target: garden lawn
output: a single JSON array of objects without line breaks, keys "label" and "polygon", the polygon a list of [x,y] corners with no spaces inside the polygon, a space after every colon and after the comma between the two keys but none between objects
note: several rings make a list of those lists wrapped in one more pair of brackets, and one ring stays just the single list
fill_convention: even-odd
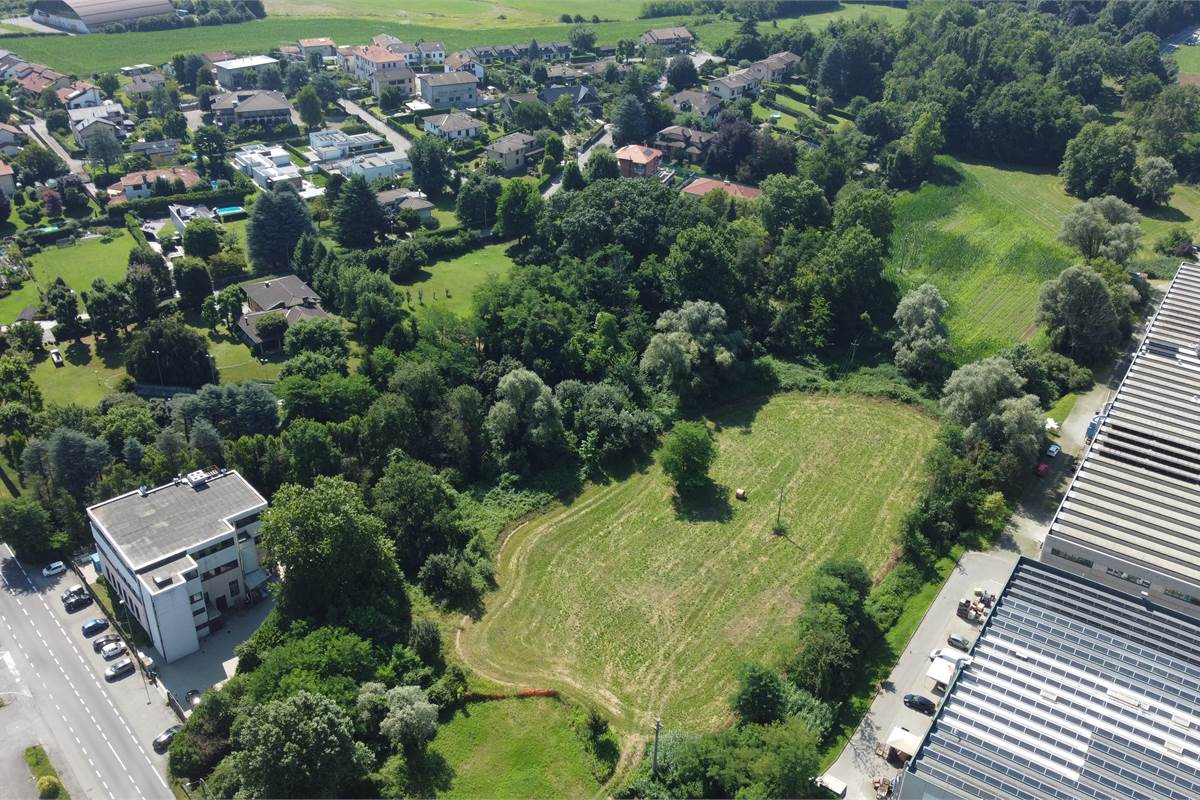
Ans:
[{"label": "garden lawn", "polygon": [[[331,37],[339,44],[364,43],[377,33],[390,33],[410,42],[421,39],[442,41],[449,52],[472,45],[566,41],[572,25],[545,22],[566,11],[592,16],[596,8],[582,0],[566,0],[549,6],[537,0],[516,0],[499,6],[462,0],[451,0],[431,6],[406,0],[414,12],[399,11],[385,0],[306,1],[286,4],[297,12],[311,7],[313,16],[279,16],[235,25],[205,26],[168,31],[76,36],[21,36],[5,38],[5,47],[32,61],[44,63],[65,72],[84,75],[115,70],[128,63],[129,52],[150,63],[167,63],[175,53],[195,53],[220,50],[257,54],[284,44],[294,44],[298,38],[322,35]],[[784,28],[802,21],[816,31],[835,19],[872,15],[898,23],[906,14],[905,10],[851,3],[840,10],[780,19],[777,24]],[[600,44],[614,44],[620,39],[635,39],[650,28],[688,24],[689,17],[668,17],[649,20],[626,18],[593,25]],[[689,27],[708,49],[736,33],[736,21],[718,20]],[[348,16],[366,6],[381,9],[387,17]],[[639,0],[616,0],[617,10],[605,12],[625,15]],[[762,30],[770,29],[773,22],[759,23]],[[522,13],[507,13],[515,4]]]},{"label": "garden lawn", "polygon": [[[90,239],[68,247],[48,247],[30,258],[35,277],[44,289],[60,277],[76,292],[88,291],[94,278],[103,278],[111,284],[125,277],[129,252],[134,248],[134,241],[126,230],[121,229],[119,235],[107,244],[98,239]],[[39,304],[40,300],[37,286],[31,281],[23,284],[21,289],[0,300],[0,323],[9,324],[24,307]]]},{"label": "garden lawn", "polygon": [[[1025,170],[979,162],[965,162],[944,156],[938,158],[936,176],[918,191],[903,194],[896,201],[896,223],[887,270],[905,291],[927,281],[936,284],[950,304],[949,324],[956,363],[967,363],[1016,343],[1033,339],[1038,332],[1036,317],[1040,285],[1081,259],[1056,239],[1064,216],[1081,201],[1064,193],[1061,181],[1054,172]],[[1200,190],[1179,184],[1170,206],[1143,214],[1143,255],[1149,255],[1153,241],[1177,223],[1193,227],[1200,218]]]},{"label": "garden lawn", "polygon": [[491,276],[504,277],[511,269],[514,262],[504,253],[509,244],[495,244],[473,251],[451,260],[436,263],[422,271],[416,280],[400,285],[400,292],[409,296],[408,307],[413,310],[424,308],[439,307],[464,316],[470,312],[475,290]]},{"label": "garden lawn", "polygon": [[433,756],[444,759],[451,775],[449,786],[435,795],[450,798],[580,798],[598,795],[601,786],[593,775],[592,758],[571,726],[571,705],[554,698],[527,698],[465,704],[447,724],[439,725],[437,736],[429,748]]},{"label": "garden lawn", "polygon": [[[730,721],[728,701],[738,663],[753,658],[775,663],[791,645],[793,623],[808,592],[807,578],[818,563],[832,557],[858,557],[873,574],[883,568],[893,550],[900,521],[920,494],[925,456],[935,440],[937,422],[912,407],[857,396],[792,394],[730,406],[711,419],[718,431],[719,454],[711,474],[718,488],[706,498],[678,504],[671,485],[656,464],[615,483],[587,488],[572,504],[557,507],[512,532],[498,553],[497,592],[490,596],[480,621],[465,620],[458,651],[470,667],[488,679],[531,688],[557,688],[586,699],[610,715],[619,733],[647,729],[658,714],[676,729],[713,730]],[[786,536],[771,533],[781,492]],[[748,502],[733,499],[735,488],[747,488]]]},{"label": "garden lawn", "polygon": [[1174,58],[1179,67],[1180,75],[1188,74],[1200,76],[1200,46],[1185,46],[1177,47],[1174,52]]},{"label": "garden lawn", "polygon": [[93,337],[89,336],[79,341],[59,342],[58,347],[64,358],[63,366],[55,366],[47,352],[40,353],[33,366],[32,377],[39,388],[46,402],[73,403],[86,407],[97,406],[102,398],[117,391],[117,382],[125,375],[123,342],[113,346],[104,346],[97,352]]}]

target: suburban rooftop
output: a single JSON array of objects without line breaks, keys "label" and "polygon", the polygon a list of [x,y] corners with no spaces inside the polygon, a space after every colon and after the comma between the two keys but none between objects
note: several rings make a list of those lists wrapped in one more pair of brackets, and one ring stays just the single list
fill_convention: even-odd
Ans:
[{"label": "suburban rooftop", "polygon": [[234,530],[229,521],[265,508],[268,502],[237,471],[211,470],[202,477],[193,474],[156,488],[135,490],[89,507],[87,513],[107,537],[139,571],[166,558],[174,557],[189,548]]}]

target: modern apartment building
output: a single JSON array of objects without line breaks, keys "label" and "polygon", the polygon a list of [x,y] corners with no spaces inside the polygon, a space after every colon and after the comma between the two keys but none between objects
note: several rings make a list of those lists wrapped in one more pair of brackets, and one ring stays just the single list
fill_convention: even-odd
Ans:
[{"label": "modern apartment building", "polygon": [[209,467],[153,489],[144,487],[89,507],[87,513],[103,573],[112,592],[149,635],[164,661],[173,662],[199,649],[199,640],[209,635],[214,620],[267,581],[267,573],[260,565],[258,551],[260,519],[268,501],[237,472]]}]

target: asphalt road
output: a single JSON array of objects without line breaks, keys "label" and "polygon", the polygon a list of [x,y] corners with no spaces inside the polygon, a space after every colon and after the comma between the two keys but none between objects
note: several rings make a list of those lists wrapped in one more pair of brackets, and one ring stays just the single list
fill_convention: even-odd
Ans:
[{"label": "asphalt road", "polygon": [[175,720],[156,691],[145,691],[137,673],[108,685],[101,673],[106,664],[83,638],[78,626],[86,619],[101,615],[95,604],[68,617],[57,595],[76,580],[71,572],[51,579],[42,578],[39,567],[21,565],[6,545],[0,548],[0,573],[5,591],[0,594],[0,683],[10,686],[1,715],[14,715],[14,725],[0,722],[0,772],[6,779],[17,754],[33,743],[42,743],[71,791],[82,797],[127,800],[173,797],[163,776],[165,759],[151,751],[151,740]]}]

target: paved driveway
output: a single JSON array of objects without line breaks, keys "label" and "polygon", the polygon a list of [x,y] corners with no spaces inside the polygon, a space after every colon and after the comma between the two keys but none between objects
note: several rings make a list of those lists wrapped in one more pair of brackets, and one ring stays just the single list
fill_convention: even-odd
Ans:
[{"label": "paved driveway", "polygon": [[350,100],[342,97],[337,102],[347,113],[357,117],[358,119],[384,137],[391,143],[396,153],[405,157],[412,144],[408,139],[374,116],[367,110]]},{"label": "paved driveway", "polygon": [[[612,130],[610,124],[605,124],[603,134],[590,146],[578,154],[576,161],[582,171],[593,153],[599,147],[612,147]],[[543,193],[543,197],[549,197],[554,194],[560,189],[562,178],[561,171]]]},{"label": "paved driveway", "polygon": [[958,633],[974,640],[979,628],[956,617],[958,599],[970,594],[977,586],[998,595],[1016,563],[1017,554],[1009,552],[972,552],[964,555],[943,587],[843,752],[827,773],[848,784],[846,798],[874,798],[872,782],[875,778],[892,778],[899,771],[875,754],[877,744],[886,741],[894,727],[902,726],[923,739],[931,724],[932,718],[903,706],[903,694],[915,693],[939,700],[925,674],[929,666],[929,652],[945,645],[947,634]]}]

